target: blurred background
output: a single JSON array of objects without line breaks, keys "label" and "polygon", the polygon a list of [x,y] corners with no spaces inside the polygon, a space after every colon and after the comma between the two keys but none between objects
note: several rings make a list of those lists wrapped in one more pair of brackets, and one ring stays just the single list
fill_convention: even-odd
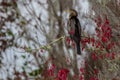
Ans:
[{"label": "blurred background", "polygon": [[[120,61],[119,63],[120,57],[120,40],[119,42],[120,36],[120,0],[0,0],[0,80],[64,80],[56,78],[58,73],[59,73],[59,70],[64,69],[68,69],[69,73],[67,77],[67,80],[120,80],[120,71],[119,73],[120,67]],[[105,61],[100,60],[96,62],[90,58],[92,51],[88,50],[89,45],[87,45],[88,47],[83,50],[82,51],[83,46],[81,46],[82,54],[83,55],[77,55],[75,49],[76,49],[74,45],[66,38],[70,36],[69,35],[67,29],[67,24],[69,13],[66,11],[71,8],[76,10],[78,13],[78,18],[80,21],[82,29],[82,36],[86,36],[87,35],[92,37],[96,35],[96,31],[95,30],[97,26],[95,20],[98,16],[102,18],[103,20],[105,15],[108,17],[112,31],[112,36],[111,41],[113,41],[118,44],[116,44],[115,48],[110,50],[115,52],[116,56],[115,60],[103,60]],[[81,75],[81,71],[84,67],[84,70],[91,71],[93,67],[100,70],[99,74],[95,76],[99,79],[92,79],[91,76],[93,73],[92,71],[89,76],[89,74],[83,74],[84,78],[82,78],[78,75]],[[85,62],[88,58],[88,62],[89,68],[85,69]],[[110,68],[109,70],[107,69]]]}]

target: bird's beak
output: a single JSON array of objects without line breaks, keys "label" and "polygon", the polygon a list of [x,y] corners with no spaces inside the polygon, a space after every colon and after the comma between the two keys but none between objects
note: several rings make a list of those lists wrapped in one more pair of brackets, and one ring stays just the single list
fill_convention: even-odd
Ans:
[{"label": "bird's beak", "polygon": [[70,9],[66,9],[65,12],[70,13]]}]

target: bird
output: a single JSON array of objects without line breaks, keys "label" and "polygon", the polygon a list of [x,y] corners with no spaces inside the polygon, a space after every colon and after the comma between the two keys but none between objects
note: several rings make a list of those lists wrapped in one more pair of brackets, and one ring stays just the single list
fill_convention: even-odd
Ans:
[{"label": "bird", "polygon": [[77,50],[77,54],[80,55],[81,55],[80,40],[81,42],[81,26],[80,22],[78,18],[78,14],[76,10],[72,9],[69,9],[68,13],[69,11],[69,18],[67,23],[68,31],[70,35],[71,41],[72,39],[75,43]]}]

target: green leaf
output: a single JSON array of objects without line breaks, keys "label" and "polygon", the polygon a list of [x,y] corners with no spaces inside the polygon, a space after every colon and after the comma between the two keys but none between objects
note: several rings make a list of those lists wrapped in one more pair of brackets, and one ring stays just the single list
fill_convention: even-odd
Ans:
[{"label": "green leaf", "polygon": [[37,69],[29,73],[30,76],[36,76],[40,74],[41,74],[41,73],[43,69],[44,68],[41,68]]},{"label": "green leaf", "polygon": [[27,24],[26,23],[26,21],[22,20],[20,23],[23,25]]},{"label": "green leaf", "polygon": [[9,29],[7,32],[8,35],[13,36],[13,34]]},{"label": "green leaf", "polygon": [[25,55],[21,55],[23,56],[21,57],[25,59],[27,57]]},{"label": "green leaf", "polygon": [[22,67],[23,71],[25,71],[25,67]]},{"label": "green leaf", "polygon": [[24,63],[25,67],[28,63],[26,62]]}]

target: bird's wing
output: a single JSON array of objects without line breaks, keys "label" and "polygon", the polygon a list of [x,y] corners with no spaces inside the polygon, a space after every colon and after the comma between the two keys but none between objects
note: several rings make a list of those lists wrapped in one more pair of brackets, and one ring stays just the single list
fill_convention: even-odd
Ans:
[{"label": "bird's wing", "polygon": [[78,21],[77,25],[78,23],[79,33],[81,39],[81,25],[79,19]]}]

